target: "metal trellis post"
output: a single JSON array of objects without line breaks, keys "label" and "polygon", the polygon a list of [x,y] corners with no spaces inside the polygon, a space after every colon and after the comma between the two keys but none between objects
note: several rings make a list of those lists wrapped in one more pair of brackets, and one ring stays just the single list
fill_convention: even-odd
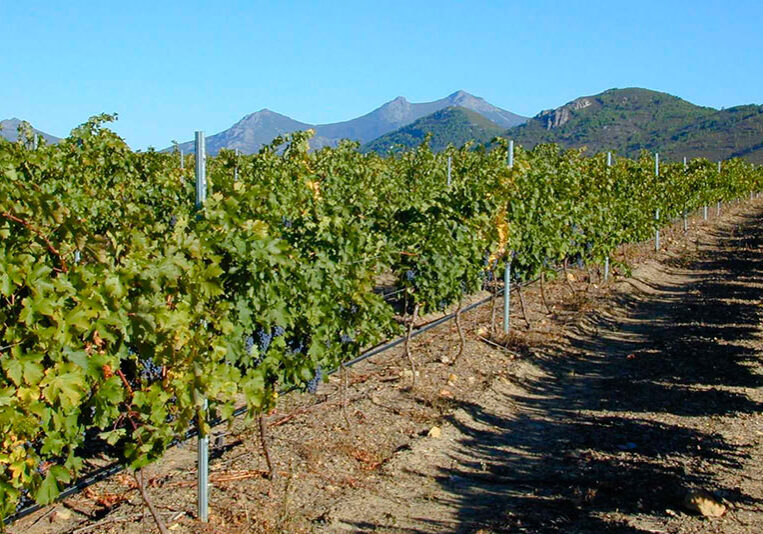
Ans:
[{"label": "metal trellis post", "polygon": [[[660,240],[659,217],[659,208],[657,208],[655,212],[655,221],[657,221],[655,233],[655,250],[657,253],[660,249]],[[659,153],[655,153],[655,177],[659,177]]]},{"label": "metal trellis post", "polygon": [[[512,251],[507,251],[506,263],[504,273],[504,307],[503,328],[505,333],[508,333],[510,329],[510,294],[511,288],[510,284],[511,274]],[[514,163],[514,140],[509,140],[508,163],[508,167],[513,169]]]},{"label": "metal trellis post", "polygon": [[[208,436],[204,430],[203,421],[198,421],[199,433],[197,451],[197,472],[198,506],[198,517],[201,522],[208,522],[208,492],[209,488],[208,473]],[[203,205],[207,196],[206,163],[205,140],[203,131],[196,131],[195,136],[196,160],[196,206],[199,210]],[[203,401],[202,412],[206,418],[208,402],[206,397]]]},{"label": "metal trellis post", "polygon": [[[688,221],[689,215],[684,208],[684,232],[687,232],[689,229],[689,219]],[[686,162],[686,156],[684,156],[684,174],[689,167],[689,166]]]},{"label": "metal trellis post", "polygon": [[[609,275],[609,258],[608,254],[605,258],[604,271],[604,279],[605,283],[608,279]],[[607,152],[607,166],[610,167],[612,166],[612,156],[611,152]]]},{"label": "metal trellis post", "polygon": [[605,283],[609,278],[610,262],[609,256],[605,256],[604,269],[604,275],[603,277]]},{"label": "metal trellis post", "polygon": [[510,329],[510,295],[511,287],[510,283],[511,275],[511,252],[508,252],[507,255],[504,276],[504,294],[503,327],[504,333],[508,334]]}]

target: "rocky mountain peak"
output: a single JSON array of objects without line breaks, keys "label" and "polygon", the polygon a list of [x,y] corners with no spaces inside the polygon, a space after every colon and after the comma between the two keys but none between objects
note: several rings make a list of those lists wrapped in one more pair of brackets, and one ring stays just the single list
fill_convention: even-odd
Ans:
[{"label": "rocky mountain peak", "polygon": [[592,105],[592,99],[586,97],[579,98],[556,109],[543,111],[536,117],[543,122],[547,130],[560,127],[569,121],[573,113],[586,108]]}]

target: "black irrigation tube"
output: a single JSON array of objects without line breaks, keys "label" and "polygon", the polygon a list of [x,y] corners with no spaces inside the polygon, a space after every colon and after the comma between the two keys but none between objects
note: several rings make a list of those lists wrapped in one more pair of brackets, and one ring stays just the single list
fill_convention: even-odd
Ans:
[{"label": "black irrigation tube", "polygon": [[[66,488],[57,497],[56,502],[77,494],[96,483],[107,479],[125,470],[125,465],[113,463],[95,470],[96,471]],[[458,313],[464,313],[488,303],[504,293],[505,287],[493,294],[467,306],[458,312],[449,314],[421,326],[412,332],[411,338],[416,337],[430,330],[455,318]],[[343,364],[343,367],[351,367],[367,359],[384,352],[405,342],[406,337],[402,336],[391,341],[385,342],[368,350],[357,357]],[[37,511],[48,505],[34,504],[28,507],[24,508],[4,519],[3,523],[8,525]],[[198,429],[194,428],[187,431],[182,439],[173,441],[166,449],[169,450],[182,443],[198,435]],[[539,280],[539,277],[535,279],[519,283],[512,284],[512,288],[525,287]],[[247,412],[246,405],[238,408],[232,413],[232,417],[239,417]],[[210,428],[214,428],[227,421],[219,418],[209,422]],[[292,387],[278,392],[280,396],[295,391],[298,387]],[[340,368],[336,368],[327,372],[327,375],[335,374]],[[562,268],[556,268],[555,272],[560,272]]]}]

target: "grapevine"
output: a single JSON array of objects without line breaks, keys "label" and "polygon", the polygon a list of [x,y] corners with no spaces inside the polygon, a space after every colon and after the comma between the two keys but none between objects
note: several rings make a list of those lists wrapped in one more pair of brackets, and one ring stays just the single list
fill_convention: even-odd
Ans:
[{"label": "grapevine", "polygon": [[[659,225],[709,203],[742,197],[763,189],[763,172],[738,158],[724,163],[721,173],[707,160],[664,164],[657,177],[649,154],[608,167],[603,157],[543,144],[529,151],[517,148],[512,169],[507,167],[508,145],[499,139],[490,150],[467,146],[434,153],[426,146],[386,156],[360,153],[355,143],[308,152],[309,131],[279,138],[256,154],[244,156],[225,151],[207,162],[212,193],[201,210],[195,210],[193,177],[179,167],[177,153],[134,152],[105,125],[115,116],[94,116],[60,143],[32,150],[24,142],[0,144],[0,518],[14,513],[21,502],[51,503],[81,473],[93,440],[106,444],[119,463],[137,469],[156,460],[197,421],[208,421],[208,411],[229,419],[243,397],[251,419],[259,418],[277,403],[277,391],[295,388],[315,392],[327,373],[354,358],[363,349],[407,330],[409,340],[416,316],[455,306],[459,315],[464,296],[486,287],[509,260],[516,281],[557,276],[553,266],[573,261],[600,263],[620,244],[648,239]],[[402,289],[400,300],[387,302],[380,289],[383,279]],[[451,161],[452,184],[447,186],[448,157]]]}]

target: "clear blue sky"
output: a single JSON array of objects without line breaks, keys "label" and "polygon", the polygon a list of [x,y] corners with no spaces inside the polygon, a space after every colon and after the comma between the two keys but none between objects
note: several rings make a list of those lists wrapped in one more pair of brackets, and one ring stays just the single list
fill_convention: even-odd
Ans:
[{"label": "clear blue sky", "polygon": [[20,117],[52,135],[63,136],[94,113],[119,112],[119,121],[112,127],[135,149],[167,147],[172,140],[191,140],[196,129],[210,134],[226,129],[246,114],[265,107],[308,123],[333,122],[357,117],[400,95],[413,102],[432,101],[461,88],[509,111],[529,116],[584,95],[595,94],[612,87],[639,86],[668,92],[700,105],[720,107],[763,102],[763,4],[760,0],[585,2],[547,1],[334,1],[148,2],[4,1],[0,7],[0,34],[2,38],[0,118]]}]

